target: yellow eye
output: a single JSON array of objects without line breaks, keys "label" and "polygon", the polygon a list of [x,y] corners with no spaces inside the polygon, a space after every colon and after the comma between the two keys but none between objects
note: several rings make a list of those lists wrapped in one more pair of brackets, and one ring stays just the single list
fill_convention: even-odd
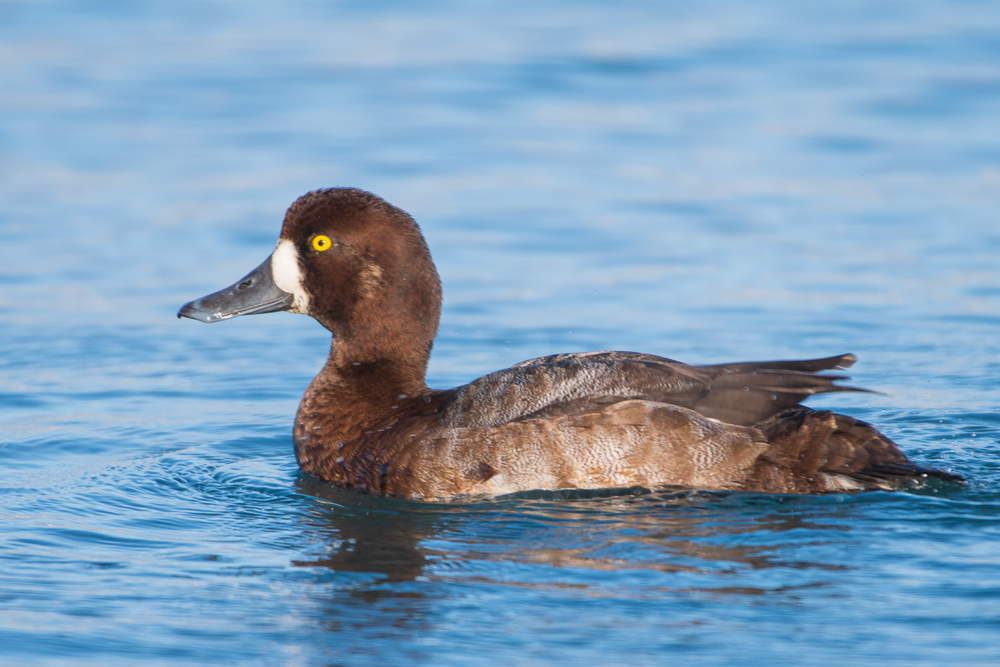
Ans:
[{"label": "yellow eye", "polygon": [[329,237],[324,235],[316,235],[312,241],[312,246],[316,251],[321,252],[328,250],[333,245]]}]

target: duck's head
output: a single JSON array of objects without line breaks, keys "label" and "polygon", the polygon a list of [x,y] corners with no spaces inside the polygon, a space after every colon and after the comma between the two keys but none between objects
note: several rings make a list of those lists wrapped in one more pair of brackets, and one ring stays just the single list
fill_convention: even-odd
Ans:
[{"label": "duck's head", "polygon": [[310,192],[294,202],[287,212],[276,249],[259,267],[230,287],[183,305],[177,315],[211,323],[243,315],[285,310],[312,316],[335,336],[331,362],[357,365],[389,361],[420,365],[422,375],[438,325],[441,300],[440,281],[425,242],[415,221],[407,213],[370,193],[355,188],[336,188]]}]

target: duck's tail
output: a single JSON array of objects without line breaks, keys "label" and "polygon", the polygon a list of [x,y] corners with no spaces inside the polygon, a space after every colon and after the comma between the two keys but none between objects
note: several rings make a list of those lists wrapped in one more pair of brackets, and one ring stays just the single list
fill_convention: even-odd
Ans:
[{"label": "duck's tail", "polygon": [[923,467],[910,461],[892,441],[868,423],[828,411],[817,411],[802,407],[787,409],[757,425],[771,445],[757,462],[748,490],[784,488],[786,493],[812,493],[895,489],[921,485],[931,479],[961,484],[965,479],[960,475],[939,469]]}]

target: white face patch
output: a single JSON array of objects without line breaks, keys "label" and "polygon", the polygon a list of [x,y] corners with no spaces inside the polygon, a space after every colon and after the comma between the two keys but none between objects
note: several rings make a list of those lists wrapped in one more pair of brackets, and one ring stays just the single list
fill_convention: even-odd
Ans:
[{"label": "white face patch", "polygon": [[280,239],[271,258],[271,267],[274,283],[280,289],[294,296],[293,306],[289,311],[304,314],[308,313],[309,298],[302,284],[302,275],[300,267],[298,254],[292,242],[285,239]]}]

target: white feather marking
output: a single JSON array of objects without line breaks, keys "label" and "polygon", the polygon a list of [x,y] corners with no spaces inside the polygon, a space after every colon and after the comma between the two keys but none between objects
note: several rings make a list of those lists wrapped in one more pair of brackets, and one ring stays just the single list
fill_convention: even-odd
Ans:
[{"label": "white feather marking", "polygon": [[856,481],[842,475],[830,474],[824,474],[827,490],[836,491],[851,491],[864,489],[864,486]]},{"label": "white feather marking", "polygon": [[282,290],[294,295],[294,302],[290,311],[304,314],[308,313],[309,298],[302,284],[302,275],[300,267],[298,254],[293,243],[286,239],[280,239],[272,255],[271,262],[272,275],[276,286]]}]

